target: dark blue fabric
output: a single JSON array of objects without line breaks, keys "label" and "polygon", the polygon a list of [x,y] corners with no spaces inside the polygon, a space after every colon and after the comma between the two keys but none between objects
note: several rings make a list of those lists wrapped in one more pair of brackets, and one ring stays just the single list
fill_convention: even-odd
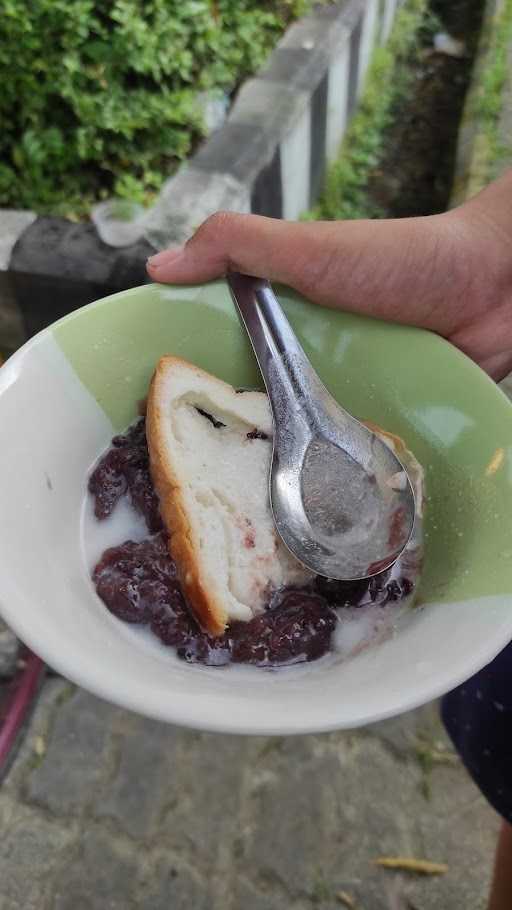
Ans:
[{"label": "dark blue fabric", "polygon": [[467,769],[482,792],[491,804],[508,822],[512,823],[512,642],[485,668],[461,686],[443,697],[441,711],[444,724]]}]

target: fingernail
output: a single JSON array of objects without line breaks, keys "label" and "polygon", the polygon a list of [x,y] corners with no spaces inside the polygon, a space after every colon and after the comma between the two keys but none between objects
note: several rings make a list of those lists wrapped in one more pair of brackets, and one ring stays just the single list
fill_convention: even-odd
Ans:
[{"label": "fingernail", "polygon": [[183,252],[183,246],[177,246],[162,251],[152,256],[147,259],[147,265],[153,269],[172,264]]}]

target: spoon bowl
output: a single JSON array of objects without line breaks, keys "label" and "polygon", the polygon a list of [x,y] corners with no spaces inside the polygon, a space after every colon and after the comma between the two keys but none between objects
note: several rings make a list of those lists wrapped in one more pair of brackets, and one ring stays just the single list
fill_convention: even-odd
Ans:
[{"label": "spoon bowl", "polygon": [[389,446],[375,433],[347,412],[329,393],[312,367],[291,328],[268,281],[230,272],[228,279],[231,294],[250,339],[264,379],[274,418],[273,454],[270,478],[270,499],[277,532],[295,557],[318,575],[346,581],[369,578],[391,567],[406,547],[413,530],[415,510],[414,491],[406,470]]}]

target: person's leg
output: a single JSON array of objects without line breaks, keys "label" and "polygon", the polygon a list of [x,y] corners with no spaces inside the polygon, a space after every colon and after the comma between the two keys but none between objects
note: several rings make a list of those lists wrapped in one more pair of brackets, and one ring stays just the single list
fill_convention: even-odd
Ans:
[{"label": "person's leg", "polygon": [[512,907],[512,827],[508,822],[503,822],[496,852],[496,856],[494,872],[489,905],[487,910],[510,910]]},{"label": "person's leg", "polygon": [[489,910],[512,910],[512,642],[486,667],[465,683],[446,695],[442,701],[442,716],[445,727],[472,778],[490,803],[503,819],[503,825],[497,848],[494,875]]}]

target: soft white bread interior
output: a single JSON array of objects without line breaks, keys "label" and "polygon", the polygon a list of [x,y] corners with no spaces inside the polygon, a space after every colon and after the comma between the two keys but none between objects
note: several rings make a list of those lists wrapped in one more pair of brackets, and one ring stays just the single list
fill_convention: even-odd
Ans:
[{"label": "soft white bread interior", "polygon": [[260,392],[236,392],[233,387],[183,360],[166,355],[159,361],[151,383],[147,405],[147,432],[152,478],[159,497],[163,520],[170,537],[170,548],[187,601],[203,628],[214,635],[221,634],[231,620],[249,620],[263,610],[272,592],[284,586],[305,584],[312,576],[286,549],[276,533],[269,503],[268,480],[272,443],[272,419],[267,396]]}]

